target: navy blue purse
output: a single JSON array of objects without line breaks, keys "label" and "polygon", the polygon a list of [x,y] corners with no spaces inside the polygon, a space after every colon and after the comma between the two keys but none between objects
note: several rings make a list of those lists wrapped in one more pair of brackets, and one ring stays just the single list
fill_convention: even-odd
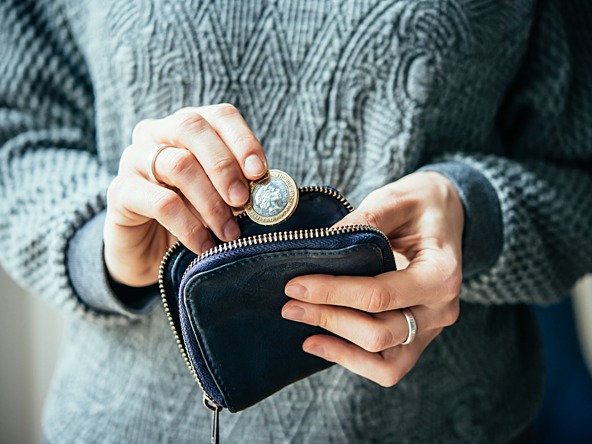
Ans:
[{"label": "navy blue purse", "polygon": [[204,405],[216,413],[223,408],[236,412],[247,408],[292,383],[331,366],[329,362],[306,353],[302,349],[302,342],[311,335],[328,332],[320,328],[286,320],[281,317],[281,309],[288,299],[284,292],[285,283],[296,276],[313,274],[372,276],[396,269],[392,251],[387,237],[379,230],[370,226],[353,226],[335,229],[329,228],[354,209],[341,194],[331,187],[301,187],[299,205],[291,217],[278,225],[270,226],[259,225],[241,214],[238,219],[242,237],[235,241],[218,244],[215,248],[198,256],[179,243],[172,246],[162,261],[159,281],[164,306],[181,352],[194,378],[204,393]]}]

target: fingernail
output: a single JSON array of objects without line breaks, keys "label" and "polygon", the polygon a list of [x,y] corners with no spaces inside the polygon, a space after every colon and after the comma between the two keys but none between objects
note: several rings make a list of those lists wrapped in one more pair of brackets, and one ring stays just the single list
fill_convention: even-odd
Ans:
[{"label": "fingernail", "polygon": [[299,284],[291,284],[293,285],[288,285],[285,289],[285,291],[286,295],[292,298],[299,299],[306,299],[308,298],[308,294],[307,289],[303,286]]},{"label": "fingernail", "polygon": [[251,176],[256,177],[260,176],[265,173],[266,168],[263,161],[256,155],[251,155],[245,160],[245,164],[244,168],[246,173]]},{"label": "fingernail", "polygon": [[305,310],[301,307],[296,305],[292,305],[282,311],[282,316],[287,319],[294,320],[300,320],[304,319],[305,314]]},{"label": "fingernail", "polygon": [[210,240],[207,240],[203,243],[201,248],[202,252],[206,252],[215,247],[215,242],[214,244],[213,240],[209,239]]},{"label": "fingernail", "polygon": [[317,345],[313,345],[309,347],[304,349],[305,352],[323,358],[325,357],[325,351],[321,346]]},{"label": "fingernail", "polygon": [[239,206],[245,203],[249,197],[249,191],[246,185],[241,181],[235,181],[230,187],[229,192],[229,196],[231,201],[233,205]]},{"label": "fingernail", "polygon": [[240,230],[235,220],[232,219],[228,221],[224,227],[224,234],[226,239],[228,240],[232,240],[237,239],[240,235]]}]

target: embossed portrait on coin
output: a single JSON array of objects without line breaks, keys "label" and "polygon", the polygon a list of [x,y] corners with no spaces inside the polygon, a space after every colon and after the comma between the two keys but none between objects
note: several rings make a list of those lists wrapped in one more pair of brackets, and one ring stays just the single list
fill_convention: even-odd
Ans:
[{"label": "embossed portrait on coin", "polygon": [[253,194],[253,207],[255,211],[263,216],[268,217],[274,216],[280,213],[285,208],[288,203],[289,193],[286,184],[280,180],[272,178],[270,182],[264,186],[258,187]]}]

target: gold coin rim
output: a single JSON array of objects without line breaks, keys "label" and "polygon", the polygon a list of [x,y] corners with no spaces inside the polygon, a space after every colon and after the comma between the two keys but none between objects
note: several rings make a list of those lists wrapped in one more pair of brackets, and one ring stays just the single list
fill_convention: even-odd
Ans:
[{"label": "gold coin rim", "polygon": [[282,211],[276,215],[272,216],[262,216],[254,210],[252,202],[252,192],[254,188],[262,182],[256,181],[251,184],[251,195],[245,210],[249,218],[260,225],[276,225],[288,219],[294,212],[298,204],[299,198],[299,190],[293,178],[284,171],[273,169],[268,172],[267,179],[275,178],[284,182],[288,188],[288,203]]}]

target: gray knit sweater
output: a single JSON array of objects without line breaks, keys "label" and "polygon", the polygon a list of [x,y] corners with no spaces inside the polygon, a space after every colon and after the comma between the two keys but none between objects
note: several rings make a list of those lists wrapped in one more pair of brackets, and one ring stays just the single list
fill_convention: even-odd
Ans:
[{"label": "gray knit sweater", "polygon": [[434,340],[411,372],[393,389],[380,387],[337,366],[295,384],[242,413],[220,415],[222,442],[380,442],[508,442],[532,420],[542,388],[540,347],[531,310],[524,304],[552,302],[566,293],[578,277],[592,269],[592,44],[589,34],[592,8],[586,0],[267,0],[1,0],[0,5],[0,258],[2,266],[24,286],[69,314],[71,322],[44,415],[43,430],[49,443],[207,443],[210,416],[200,405],[201,396],[181,358],[156,293],[132,303],[111,288],[103,270],[101,233],[106,189],[116,173],[121,152],[129,143],[132,129],[139,120],[164,116],[184,106],[231,102],[239,108],[263,144],[272,167],[289,171],[301,185],[327,183],[339,188],[355,205],[374,189],[422,167],[442,172],[453,180],[463,200],[467,222],[463,240],[464,280],[460,320]]}]

